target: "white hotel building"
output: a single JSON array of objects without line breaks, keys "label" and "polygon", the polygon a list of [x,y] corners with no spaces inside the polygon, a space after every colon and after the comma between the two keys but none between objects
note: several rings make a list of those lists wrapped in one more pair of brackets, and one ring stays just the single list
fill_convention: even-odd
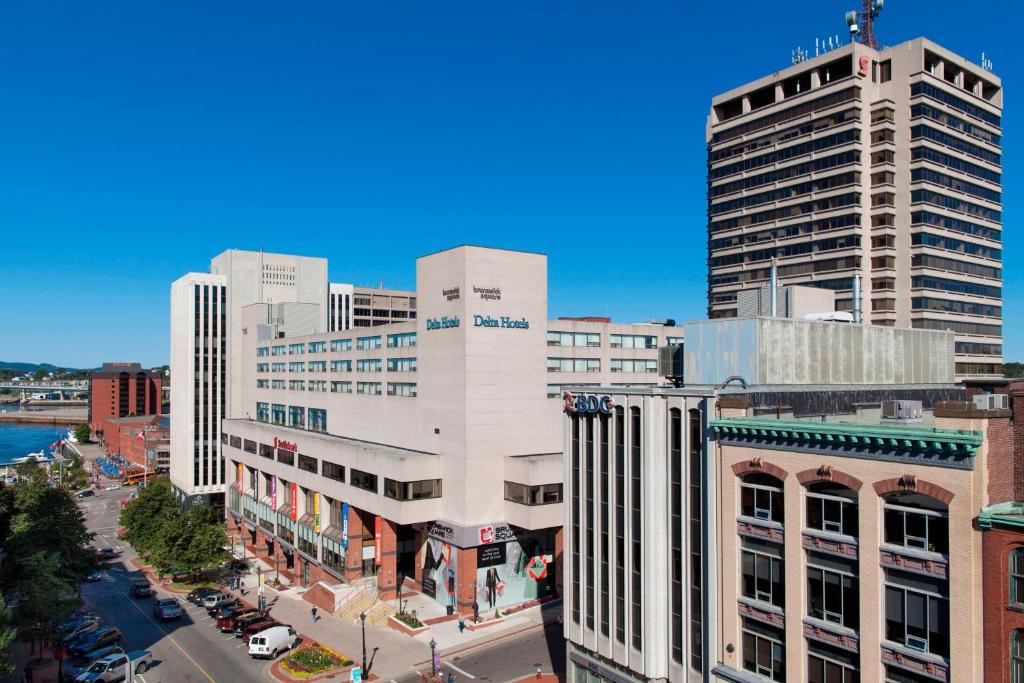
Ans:
[{"label": "white hotel building", "polygon": [[[562,482],[561,386],[566,385],[657,385],[657,347],[682,341],[676,328],[653,324],[617,324],[595,319],[547,320],[547,257],[537,254],[464,246],[418,258],[416,292],[368,290],[369,318],[357,308],[358,287],[352,294],[335,285],[325,286],[323,301],[248,298],[227,334],[240,340],[225,380],[230,405],[218,430],[225,471],[227,513],[248,531],[247,542],[302,583],[337,583],[374,575],[382,598],[393,594],[399,584],[417,587],[452,608],[469,612],[476,601],[481,610],[560,593]],[[171,473],[194,475],[193,449],[182,448]],[[318,311],[352,321],[330,332]],[[228,311],[234,307],[228,287]]]}]

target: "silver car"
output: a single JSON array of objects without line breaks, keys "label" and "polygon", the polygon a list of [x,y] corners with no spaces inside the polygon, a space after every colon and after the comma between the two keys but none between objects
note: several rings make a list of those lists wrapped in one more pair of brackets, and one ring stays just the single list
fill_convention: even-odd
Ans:
[{"label": "silver car", "polygon": [[165,598],[155,601],[153,608],[153,613],[156,618],[161,621],[181,619],[183,611],[178,601],[174,598]]}]

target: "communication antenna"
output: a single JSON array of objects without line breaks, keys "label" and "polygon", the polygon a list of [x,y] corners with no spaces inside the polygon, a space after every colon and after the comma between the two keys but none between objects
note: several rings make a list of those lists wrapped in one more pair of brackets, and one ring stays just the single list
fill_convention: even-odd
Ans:
[{"label": "communication antenna", "polygon": [[992,72],[993,68],[993,64],[991,60],[987,58],[983,51],[981,55],[980,65],[983,69]]},{"label": "communication antenna", "polygon": [[808,56],[807,52],[801,47],[796,47],[792,52],[792,64],[797,64],[802,62],[806,60]]},{"label": "communication antenna", "polygon": [[878,49],[878,45],[874,31],[873,24],[883,8],[885,0],[862,0],[861,10],[848,11],[844,17],[848,26],[852,41],[857,41],[874,49]]}]

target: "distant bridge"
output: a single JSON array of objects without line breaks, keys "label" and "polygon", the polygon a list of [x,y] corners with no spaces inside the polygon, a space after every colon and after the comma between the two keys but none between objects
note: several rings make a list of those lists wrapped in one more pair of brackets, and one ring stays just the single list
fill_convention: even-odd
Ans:
[{"label": "distant bridge", "polygon": [[88,384],[82,385],[58,384],[28,384],[0,383],[0,390],[17,391],[46,392],[64,392],[68,393],[73,392],[83,392],[88,393],[89,389]]}]

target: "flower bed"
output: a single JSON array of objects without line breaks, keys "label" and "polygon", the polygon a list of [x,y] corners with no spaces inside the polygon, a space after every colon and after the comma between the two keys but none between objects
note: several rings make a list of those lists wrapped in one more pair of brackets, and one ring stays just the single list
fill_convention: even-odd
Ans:
[{"label": "flower bed", "polygon": [[352,660],[331,649],[316,643],[300,647],[282,660],[281,669],[292,677],[300,679],[306,679],[352,665]]}]

